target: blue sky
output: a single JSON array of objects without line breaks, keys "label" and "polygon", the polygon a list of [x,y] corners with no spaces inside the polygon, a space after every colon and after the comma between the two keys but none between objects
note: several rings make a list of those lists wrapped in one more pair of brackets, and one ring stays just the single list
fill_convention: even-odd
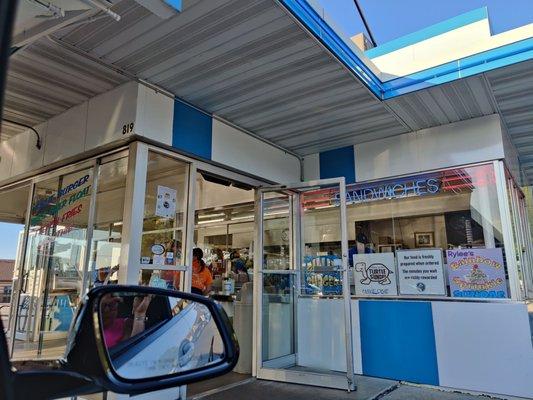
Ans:
[{"label": "blue sky", "polygon": [[[358,0],[378,45],[384,43],[469,11],[486,6],[488,10],[492,33],[496,34],[533,22],[533,0]],[[328,13],[333,17],[346,33],[351,36],[365,30],[355,7],[353,0],[319,0]]]},{"label": "blue sky", "polygon": [[0,222],[0,259],[15,259],[17,247],[18,234],[24,227],[23,225],[7,223]]}]

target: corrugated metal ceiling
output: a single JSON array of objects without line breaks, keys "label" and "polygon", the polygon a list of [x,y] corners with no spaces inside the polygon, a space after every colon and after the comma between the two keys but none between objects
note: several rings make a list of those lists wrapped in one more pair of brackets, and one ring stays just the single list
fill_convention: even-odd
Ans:
[{"label": "corrugated metal ceiling", "polygon": [[511,139],[518,151],[522,167],[529,180],[533,181],[533,61],[531,60],[475,76],[411,93],[386,101],[390,107],[412,130],[416,130],[492,114],[499,113]]},{"label": "corrugated metal ceiling", "polygon": [[[344,144],[394,135],[409,130],[328,52],[283,8],[275,0],[184,0],[182,13],[168,20],[161,20],[131,0],[122,0],[112,8],[123,17],[120,22],[104,19],[64,29],[54,34],[55,38],[128,73],[168,90],[177,96],[287,149],[306,154],[337,147]],[[10,71],[6,117],[33,125],[100,92],[122,83],[126,78],[105,69],[45,39],[14,55]],[[30,90],[36,84],[37,90]]]},{"label": "corrugated metal ceiling", "polygon": [[[9,68],[5,99],[4,118],[32,126],[36,125],[96,95],[107,91],[127,81],[125,77],[95,63],[65,50],[47,39],[43,39],[17,52],[9,59]],[[5,124],[2,128],[2,139],[6,139],[24,129],[11,124]]]},{"label": "corrugated metal ceiling", "polygon": [[497,113],[497,107],[491,96],[491,89],[483,75],[479,75],[411,93],[386,101],[394,112],[401,117],[412,130],[417,130],[483,116]]},{"label": "corrugated metal ceiling", "polygon": [[533,182],[533,60],[524,62],[500,69],[494,70],[485,74],[490,85],[495,99],[497,100],[498,109],[512,141],[516,147],[520,156],[521,166],[530,182]]}]

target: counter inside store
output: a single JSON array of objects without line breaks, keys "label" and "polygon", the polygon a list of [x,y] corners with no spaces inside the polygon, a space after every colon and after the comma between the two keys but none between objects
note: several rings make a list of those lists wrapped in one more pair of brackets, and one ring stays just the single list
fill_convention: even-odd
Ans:
[{"label": "counter inside store", "polygon": [[229,318],[233,326],[238,339],[241,352],[238,362],[234,370],[235,372],[251,374],[253,326],[253,273],[247,266],[247,262],[239,257],[231,256],[224,259],[218,257],[208,265],[213,276],[213,280],[209,297],[219,303],[225,311]]}]

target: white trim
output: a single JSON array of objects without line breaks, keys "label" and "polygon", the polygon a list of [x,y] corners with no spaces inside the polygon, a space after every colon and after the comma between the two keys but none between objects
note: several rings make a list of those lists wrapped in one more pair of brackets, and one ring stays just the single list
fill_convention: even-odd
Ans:
[{"label": "white trim", "polygon": [[[256,292],[255,322],[254,335],[256,341],[254,346],[256,354],[256,374],[258,378],[320,386],[338,388],[355,391],[354,376],[351,299],[348,272],[348,251],[346,215],[346,191],[345,178],[341,177],[260,188],[256,192],[256,242],[257,246],[255,256],[256,267],[254,272]],[[342,261],[344,314],[347,372],[338,374],[325,372],[319,373],[293,369],[279,369],[288,365],[279,366],[275,364],[278,369],[268,368],[268,364],[262,362],[262,275],[269,272],[282,275],[290,274],[299,280],[301,264],[300,259],[302,255],[297,255],[303,248],[301,233],[302,216],[299,198],[301,189],[326,186],[339,186],[340,204],[341,256]],[[262,258],[263,250],[262,240],[263,226],[263,206],[264,194],[270,192],[285,192],[290,198],[290,211],[291,243],[290,250],[291,270],[263,270],[263,262]],[[286,361],[294,357],[295,366],[298,359],[298,352],[307,350],[298,348],[298,343],[295,343],[294,354],[282,358]],[[298,304],[293,302],[295,320],[293,336],[297,342],[297,332],[298,326],[296,316]],[[298,281],[295,286],[300,290],[300,282]],[[300,291],[294,293],[295,296],[300,296]]]},{"label": "white trim", "polygon": [[184,255],[183,263],[187,270],[183,279],[184,287],[181,289],[186,292],[190,292],[192,283],[192,252],[194,241],[195,221],[196,189],[197,188],[196,181],[197,174],[196,163],[190,163],[188,169],[187,192],[186,197],[187,201],[185,205],[186,211],[186,219],[185,223],[186,229],[185,237],[183,241],[184,250],[182,254]]},{"label": "white trim", "polygon": [[343,295],[344,311],[345,334],[347,375],[348,385],[348,390],[356,390],[355,381],[353,356],[354,352],[353,346],[351,297],[348,264],[348,245],[347,222],[346,197],[346,188],[345,179],[343,176],[339,184],[340,204],[341,243],[342,263]]},{"label": "white trim", "polygon": [[273,369],[283,368],[291,366],[295,364],[296,362],[296,354],[294,353],[288,355],[269,360],[264,362],[262,368]]},{"label": "white trim", "polygon": [[100,167],[99,159],[96,159],[93,168],[93,174],[91,194],[89,206],[89,210],[86,237],[86,249],[82,266],[82,278],[81,293],[79,294],[80,298],[83,298],[89,290],[89,285],[90,281],[89,276],[89,264],[91,260],[92,250],[92,243],[96,212],[96,203],[98,191],[98,186]]},{"label": "white trim", "polygon": [[139,258],[141,253],[141,240],[143,227],[142,220],[140,224],[136,217],[144,215],[144,205],[146,185],[148,158],[148,147],[144,144],[139,142],[135,142],[130,145],[130,150],[128,162],[128,169],[126,181],[124,206],[123,215],[123,223],[120,260],[119,277],[119,283],[124,284],[138,284],[139,277],[137,267],[133,272],[133,265],[138,265]]},{"label": "white trim", "polygon": [[497,192],[498,198],[498,202],[504,242],[507,265],[507,270],[509,278],[510,292],[510,296],[512,300],[519,301],[523,300],[521,294],[516,259],[516,251],[512,231],[513,227],[512,226],[511,219],[506,182],[505,170],[501,161],[493,161]]},{"label": "white trim", "polygon": [[263,368],[258,371],[257,377],[261,379],[300,384],[328,388],[350,390],[346,378],[346,374],[342,373],[336,374],[327,374],[304,371],[281,369],[275,369]]},{"label": "white trim", "polygon": [[[26,207],[26,219],[24,229],[22,247],[20,252],[21,258],[19,268],[17,286],[14,291],[12,298],[14,301],[10,308],[9,323],[10,340],[9,347],[9,356],[13,358],[17,322],[18,318],[19,305],[21,292],[24,279],[24,271],[26,264],[26,252],[29,235],[29,230],[32,202],[35,190],[35,184],[30,182],[29,186],[28,199]],[[28,321],[32,321],[30,315],[28,315]],[[31,310],[28,307],[28,312]]]}]

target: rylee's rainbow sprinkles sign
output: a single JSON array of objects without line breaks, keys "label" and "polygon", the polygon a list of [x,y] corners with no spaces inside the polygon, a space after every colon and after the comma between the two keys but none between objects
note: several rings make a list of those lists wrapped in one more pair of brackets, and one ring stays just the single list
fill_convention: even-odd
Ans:
[{"label": "rylee's rainbow sprinkles sign", "polygon": [[502,248],[492,248],[490,249],[471,249],[447,250],[447,256],[448,278],[452,297],[496,298],[507,298],[507,285],[505,277]]}]

